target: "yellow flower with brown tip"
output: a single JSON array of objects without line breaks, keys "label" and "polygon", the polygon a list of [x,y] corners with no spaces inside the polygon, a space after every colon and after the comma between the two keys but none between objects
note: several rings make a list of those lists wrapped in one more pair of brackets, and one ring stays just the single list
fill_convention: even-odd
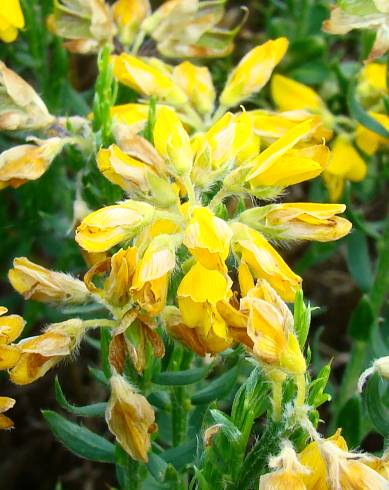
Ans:
[{"label": "yellow flower with brown tip", "polygon": [[240,221],[252,227],[262,231],[270,237],[275,239],[296,240],[311,240],[325,242],[339,239],[350,233],[352,224],[346,219],[335,215],[345,212],[346,206],[343,204],[301,203],[282,203],[256,208],[252,208],[243,212],[239,217]]},{"label": "yellow flower with brown tip", "polygon": [[217,303],[220,301],[228,301],[231,296],[231,288],[232,282],[229,277],[217,270],[211,270],[206,268],[197,261],[182,279],[177,292],[178,303],[183,320],[186,325],[191,328],[201,328],[207,338],[209,333],[214,334],[221,338],[226,340],[229,336],[226,322],[217,310]]},{"label": "yellow flower with brown tip", "polygon": [[21,352],[20,358],[10,372],[10,378],[13,383],[20,385],[29,384],[45,375],[51,368],[70,355],[78,346],[83,334],[83,325],[81,319],[71,319],[64,322],[50,325],[43,334],[21,340],[17,345]]},{"label": "yellow flower with brown tip", "polygon": [[304,483],[302,476],[310,471],[300,463],[294,450],[292,444],[288,441],[284,441],[281,447],[281,452],[276,456],[271,457],[269,461],[269,467],[275,471],[260,476],[259,490],[308,490]]},{"label": "yellow flower with brown tip", "polygon": [[105,417],[110,431],[114,435],[121,446],[134,460],[147,463],[148,459],[148,452],[151,446],[150,435],[157,430],[154,411],[145,397],[137,393],[133,387],[121,376],[116,374],[110,378],[111,390],[111,396],[106,411]]},{"label": "yellow flower with brown tip", "polygon": [[103,252],[124,241],[132,238],[143,228],[150,223],[154,215],[154,208],[149,204],[131,200],[126,200],[119,204],[105,207],[98,210],[92,213],[85,218],[77,228],[75,238],[78,244],[89,252]]},{"label": "yellow flower with brown tip", "polygon": [[214,109],[215,95],[216,97],[215,90],[210,72],[208,68],[195,65],[187,61],[186,61],[174,67],[173,74],[173,79],[178,86],[186,93],[189,101],[195,110],[204,115],[211,113]]},{"label": "yellow flower with brown tip", "polygon": [[133,42],[136,35],[142,22],[151,12],[151,8],[149,0],[117,0],[112,6],[112,11],[114,20],[118,28],[120,41],[125,45],[129,45]]},{"label": "yellow flower with brown tip", "polygon": [[158,67],[149,63],[142,59],[126,53],[121,54],[113,57],[114,74],[118,81],[131,88],[144,96],[156,96],[160,101],[169,103],[174,106],[179,106],[187,103],[188,98],[182,89],[176,84],[172,80],[165,71]]},{"label": "yellow flower with brown tip", "polygon": [[41,177],[46,171],[54,159],[60,152],[67,142],[66,139],[56,137],[45,140],[37,141],[38,145],[32,144],[27,144],[16,146],[8,150],[4,151],[0,154],[0,190],[9,186],[16,188],[31,180],[35,180]]},{"label": "yellow flower with brown tip", "polygon": [[68,274],[52,271],[32,262],[25,257],[14,258],[13,267],[8,273],[8,277],[14,289],[26,299],[33,299],[37,301],[51,303],[72,303],[81,304],[89,300],[89,293],[84,283]]},{"label": "yellow flower with brown tip", "polygon": [[[54,122],[54,117],[50,115],[45,104],[33,88],[19,76],[11,70],[2,62],[0,62],[0,85],[2,97],[0,108],[0,130],[19,130],[45,128]],[[0,15],[0,26],[1,24],[1,13]]]},{"label": "yellow flower with brown tip", "polygon": [[193,209],[189,223],[186,228],[183,243],[197,260],[205,267],[209,269],[217,269],[221,271],[226,271],[225,261],[228,257],[230,246],[230,241],[232,237],[232,232],[228,224],[223,220],[215,216],[206,208],[202,207]]},{"label": "yellow flower with brown tip", "polygon": [[179,236],[159,235],[152,240],[136,267],[132,283],[131,291],[134,297],[143,309],[153,315],[157,315],[162,310],[166,303],[168,287],[170,276],[176,265],[175,249],[181,240]]},{"label": "yellow flower with brown tip", "polygon": [[278,253],[264,237],[261,233],[241,223],[232,223],[231,227],[234,233],[232,241],[233,249],[240,259],[246,263],[255,278],[261,278],[266,279],[282,298],[284,300],[290,302],[294,302],[295,295],[301,286],[302,279],[291,270]]},{"label": "yellow flower with brown tip", "polygon": [[0,370],[11,369],[19,359],[20,355],[20,350],[15,344],[11,344],[22,334],[25,324],[24,319],[18,315],[4,315],[7,311],[7,309],[2,307],[0,313]]},{"label": "yellow flower with brown tip", "polygon": [[367,171],[367,165],[353,145],[349,137],[345,133],[337,136],[332,145],[331,152],[330,161],[323,174],[323,178],[332,202],[336,201],[342,196],[344,187],[345,181],[360,182],[365,178]]},{"label": "yellow flower with brown tip", "polygon": [[220,97],[220,102],[223,106],[230,107],[234,106],[238,104],[260,90],[269,80],[273,70],[283,57],[287,49],[288,45],[287,39],[282,37],[275,40],[270,40],[248,52],[229,76],[225,87]]},{"label": "yellow flower with brown tip", "polygon": [[[369,129],[364,126],[359,124],[356,130],[356,143],[359,148],[365,153],[370,156],[374,154],[379,151],[383,147],[387,147],[389,144],[389,139]],[[381,114],[376,112],[370,111],[369,115],[384,127],[389,132],[389,117],[385,114]]]},{"label": "yellow flower with brown tip", "polygon": [[3,414],[5,412],[12,408],[15,404],[16,403],[14,399],[7,397],[0,396],[0,430],[9,429],[13,428],[14,426],[13,422],[10,418]]},{"label": "yellow flower with brown tip", "polygon": [[18,34],[18,30],[23,29],[25,24],[23,13],[20,4],[20,0],[3,0],[2,2],[0,16],[0,39],[4,42],[8,43],[12,42],[16,39]]}]

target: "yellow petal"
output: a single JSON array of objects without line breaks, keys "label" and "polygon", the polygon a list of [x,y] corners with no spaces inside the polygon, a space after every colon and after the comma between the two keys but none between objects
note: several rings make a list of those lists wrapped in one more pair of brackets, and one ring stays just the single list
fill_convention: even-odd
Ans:
[{"label": "yellow petal", "polygon": [[23,330],[25,325],[25,321],[21,316],[17,315],[9,315],[0,317],[0,344],[7,344],[17,339],[21,334]]},{"label": "yellow petal", "polygon": [[346,135],[340,135],[334,140],[329,164],[325,171],[335,175],[341,176],[350,180],[357,181],[363,180],[366,174],[367,168],[366,164],[357,151],[350,140]]},{"label": "yellow petal", "polygon": [[2,0],[1,11],[1,15],[5,20],[9,22],[9,24],[21,30],[24,26],[24,18],[22,10],[20,4],[20,0]]},{"label": "yellow petal", "polygon": [[272,97],[279,111],[290,111],[304,109],[308,109],[314,111],[318,111],[323,108],[323,103],[319,95],[311,88],[301,83],[276,73],[272,78],[271,85],[271,89]]},{"label": "yellow petal", "polygon": [[19,359],[21,354],[20,350],[17,346],[13,345],[0,345],[0,370],[10,369],[15,366]]},{"label": "yellow petal", "polygon": [[[389,140],[372,131],[361,125],[358,125],[356,131],[356,142],[357,146],[361,149],[368,155],[373,155],[379,150],[381,146],[388,145]],[[389,118],[387,115],[381,114],[374,112],[369,112],[369,115],[381,124],[385,129],[389,131]]]}]

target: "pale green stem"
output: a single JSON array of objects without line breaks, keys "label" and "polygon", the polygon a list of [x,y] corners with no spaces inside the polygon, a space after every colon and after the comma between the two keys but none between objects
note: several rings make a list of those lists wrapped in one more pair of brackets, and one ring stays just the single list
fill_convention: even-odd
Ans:
[{"label": "pale green stem", "polygon": [[273,417],[273,421],[278,423],[281,419],[282,409],[282,387],[283,383],[279,381],[273,381],[272,384],[272,395]]},{"label": "pale green stem", "polygon": [[144,40],[145,36],[146,35],[144,31],[140,30],[138,33],[132,46],[131,53],[132,54],[136,56]]},{"label": "pale green stem", "polygon": [[99,328],[103,327],[108,328],[115,328],[117,325],[117,321],[106,319],[93,319],[89,320],[84,320],[83,323],[83,327],[86,328]]},{"label": "pale green stem", "polygon": [[297,393],[295,401],[295,405],[298,409],[299,408],[303,406],[305,401],[305,393],[306,389],[305,376],[306,375],[303,374],[295,376],[295,381],[297,388]]},{"label": "pale green stem", "polygon": [[197,130],[202,132],[205,128],[204,127],[204,122],[195,110],[188,104],[187,104],[182,108],[186,115],[190,124]]},{"label": "pale green stem", "polygon": [[231,193],[222,187],[215,195],[210,202],[208,206],[214,212],[218,205],[222,203],[224,199],[228,197]]},{"label": "pale green stem", "polygon": [[227,111],[228,109],[229,108],[223,105],[220,105],[214,114],[212,118],[211,124],[212,124],[216,123]]}]

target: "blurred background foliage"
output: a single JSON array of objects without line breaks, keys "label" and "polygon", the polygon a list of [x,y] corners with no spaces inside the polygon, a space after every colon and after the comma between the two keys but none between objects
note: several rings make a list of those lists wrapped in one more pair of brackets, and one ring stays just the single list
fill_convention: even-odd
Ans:
[{"label": "blurred background foliage", "polygon": [[[370,340],[364,348],[367,355],[361,365],[365,367],[366,359],[386,355],[388,351],[389,316],[376,305],[375,315],[382,314],[381,328],[371,331],[370,306],[379,241],[388,209],[389,157],[382,153],[368,158],[368,176],[362,183],[348,184],[344,197],[355,230],[348,238],[338,242],[293,245],[285,252],[293,269],[303,277],[305,297],[316,307],[310,337],[315,373],[331,359],[333,368],[329,391],[335,393],[350,358],[350,348]],[[87,269],[73,237],[73,203],[76,198],[80,169],[90,168],[88,204],[96,208],[95,199],[105,203],[112,202],[109,187],[94,173],[93,162],[87,162],[78,150],[67,147],[39,180],[25,184],[19,189],[1,190],[0,209],[0,284],[2,304],[25,317],[27,324],[26,334],[32,335],[48,322],[58,321],[74,312],[67,310],[59,311],[33,301],[25,301],[13,291],[7,280],[7,272],[15,256],[25,256],[47,267],[81,276]],[[355,32],[343,37],[327,35],[321,31],[322,21],[328,18],[331,2],[326,0],[245,0],[250,14],[237,39],[235,52],[224,60],[208,61],[217,87],[222,87],[231,65],[253,46],[270,38],[286,35],[290,42],[289,51],[277,71],[316,89],[334,114],[349,114],[351,86],[371,47],[374,36],[368,33]],[[56,484],[60,479],[64,489],[106,489],[104,482],[115,482],[107,467],[79,460],[55,442],[40,414],[40,408],[57,408],[53,393],[53,373],[28,387],[18,388],[6,383],[6,375],[0,374],[0,393],[18,399],[13,416],[17,429],[9,433],[0,432],[0,488],[18,490],[28,483],[29,488],[42,490],[60,488]],[[0,59],[35,87],[52,113],[59,115],[86,115],[91,112],[97,70],[95,57],[71,55],[62,48],[60,39],[47,32],[45,20],[52,8],[52,0],[24,0],[22,4],[26,19],[26,28],[13,45],[0,44]],[[364,416],[361,401],[340,390],[342,400],[333,405],[333,414],[325,404],[320,415],[334,428],[338,417],[350,445],[374,451],[382,448],[382,437],[370,433],[371,425]],[[57,370],[69,398],[85,403],[102,400],[105,392],[89,375],[85,360],[94,365],[96,350],[86,344],[83,348],[83,361],[66,366]],[[296,186],[285,198],[292,201],[327,201],[328,197],[321,180],[317,179],[311,183]],[[0,152],[21,142],[24,135],[2,133],[0,137]],[[272,108],[267,86],[247,107]],[[241,1],[229,0],[228,5],[233,11],[241,5]],[[127,101],[130,95],[127,90],[118,97]],[[147,54],[154,53],[150,45]],[[154,7],[162,2],[152,2]]]}]

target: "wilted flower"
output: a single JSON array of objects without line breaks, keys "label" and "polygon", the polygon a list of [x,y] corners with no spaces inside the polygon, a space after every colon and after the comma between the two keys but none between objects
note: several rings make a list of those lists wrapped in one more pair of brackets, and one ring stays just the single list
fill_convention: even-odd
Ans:
[{"label": "wilted flower", "polygon": [[14,41],[18,34],[18,29],[23,29],[25,24],[22,10],[20,6],[20,0],[2,0],[2,7],[0,15],[0,39],[5,42],[9,43]]},{"label": "wilted flower", "polygon": [[301,203],[282,203],[265,206],[260,208],[253,208],[245,211],[239,216],[239,220],[244,223],[263,232],[271,238],[277,239],[327,241],[337,240],[348,234],[351,228],[351,223],[347,220],[336,215],[344,212],[347,207],[343,204]]},{"label": "wilted flower", "polygon": [[32,87],[14,72],[6,67],[4,63],[0,61],[0,93],[1,97],[0,108],[0,130],[19,130],[44,128],[50,125],[54,121],[54,117],[50,115],[44,103]]},{"label": "wilted flower", "polygon": [[[5,415],[4,416],[4,412],[5,412],[12,408],[15,404],[15,400],[11,398],[7,397],[0,396],[0,430],[3,429],[10,429],[14,427],[13,421]],[[1,35],[1,30],[0,33]]]},{"label": "wilted flower", "polygon": [[115,374],[110,380],[112,393],[106,411],[106,419],[109,429],[122,447],[133,459],[146,463],[148,460],[148,452],[151,446],[150,435],[157,430],[155,419],[154,411],[145,397],[137,393],[133,387],[121,376]]},{"label": "wilted flower", "polygon": [[87,216],[81,223],[77,229],[75,238],[78,244],[89,252],[102,252],[108,250],[115,245],[131,238],[137,234],[142,228],[151,222],[154,214],[154,209],[150,204],[129,200],[119,204],[105,207],[94,212]]},{"label": "wilted flower", "polygon": [[0,190],[9,186],[16,188],[31,180],[35,180],[41,177],[46,171],[54,159],[60,152],[64,146],[69,141],[56,137],[45,140],[36,140],[37,145],[32,144],[28,144],[17,146],[5,151],[0,154]]},{"label": "wilted flower", "polygon": [[68,274],[52,271],[32,262],[28,259],[24,257],[14,258],[13,267],[8,273],[8,277],[15,290],[27,299],[50,303],[74,303],[81,304],[89,300],[89,295],[88,291],[84,283]]}]

